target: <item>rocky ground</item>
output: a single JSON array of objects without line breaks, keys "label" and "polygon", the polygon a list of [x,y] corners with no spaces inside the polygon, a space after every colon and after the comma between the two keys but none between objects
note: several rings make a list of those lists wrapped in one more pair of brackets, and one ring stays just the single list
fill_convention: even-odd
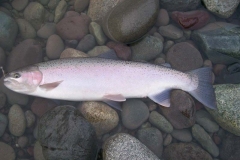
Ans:
[{"label": "rocky ground", "polygon": [[48,0],[30,1],[26,0],[0,0],[0,64],[7,73],[21,67],[40,62],[69,57],[92,57],[99,56],[112,49],[120,60],[145,62],[160,65],[168,63],[173,68],[182,72],[186,72],[203,67],[211,67],[218,109],[214,110],[205,107],[186,92],[174,89],[171,93],[171,106],[168,108],[158,105],[149,99],[129,99],[121,104],[122,111],[116,110],[102,102],[71,102],[46,99],[18,94],[6,88],[0,80],[0,159],[7,160],[15,160],[92,159],[114,160],[126,159],[203,160],[238,160],[240,156],[240,60],[240,13],[239,0],[191,0],[185,1],[177,0]]}]

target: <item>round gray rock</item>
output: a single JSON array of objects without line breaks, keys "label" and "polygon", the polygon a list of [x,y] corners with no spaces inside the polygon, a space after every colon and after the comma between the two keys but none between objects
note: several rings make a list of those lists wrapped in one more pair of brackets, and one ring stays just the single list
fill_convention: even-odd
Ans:
[{"label": "round gray rock", "polygon": [[43,154],[46,159],[84,159],[84,160],[96,158],[97,151],[96,138],[96,134],[93,128],[90,123],[86,121],[82,116],[81,118],[79,111],[75,107],[69,106],[58,106],[44,114],[41,118],[38,125],[38,139],[40,143],[43,148]]},{"label": "round gray rock", "polygon": [[155,58],[161,53],[163,48],[163,44],[161,40],[159,38],[151,36],[146,36],[145,38],[138,42],[131,45],[132,55],[132,60],[134,61],[138,61],[142,60],[147,61],[151,60]]},{"label": "round gray rock", "polygon": [[6,116],[4,114],[0,113],[0,137],[3,135],[8,124],[8,120]]},{"label": "round gray rock", "polygon": [[0,142],[0,151],[1,159],[4,160],[15,160],[16,156],[16,155],[13,149],[10,145],[6,144],[7,143]]},{"label": "round gray rock", "polygon": [[173,143],[169,145],[164,149],[163,156],[163,158],[166,160],[202,160],[212,160],[212,158],[209,153],[202,149],[201,147],[194,143]]},{"label": "round gray rock", "polygon": [[171,24],[170,24],[166,26],[163,26],[159,27],[159,33],[163,36],[170,39],[177,40],[175,39],[180,39],[183,35],[183,31],[175,26]]},{"label": "round gray rock", "polygon": [[140,100],[136,99],[129,99],[123,103],[122,112],[121,111],[122,122],[125,127],[129,129],[135,129],[137,128],[147,120],[149,116],[149,111],[147,105]]},{"label": "round gray rock", "polygon": [[156,111],[152,111],[150,114],[149,119],[150,123],[157,127],[159,129],[163,131],[163,132],[170,133],[173,131],[173,127],[169,121],[163,116]]},{"label": "round gray rock", "polygon": [[59,58],[61,54],[64,49],[64,44],[62,40],[58,35],[54,34],[55,35],[52,35],[48,38],[46,46],[46,56],[47,54],[48,58],[53,59],[57,59]]},{"label": "round gray rock", "polygon": [[134,137],[133,137],[128,134],[123,133],[119,133],[109,138],[104,142],[103,149],[103,159],[106,160],[113,160],[134,159],[144,159],[159,160],[159,158],[157,156],[138,140]]},{"label": "round gray rock", "polygon": [[212,156],[217,157],[219,154],[219,149],[213,141],[209,135],[200,125],[196,124],[192,127],[192,134],[195,139],[201,144],[203,148],[207,150]]},{"label": "round gray rock", "polygon": [[156,155],[159,157],[161,157],[163,149],[163,139],[162,134],[157,128],[151,127],[147,127],[149,128],[143,128],[138,130],[137,133],[137,138],[145,145]]},{"label": "round gray rock", "polygon": [[4,49],[10,50],[12,47],[18,32],[18,28],[17,24],[13,18],[12,18],[8,15],[3,12],[0,11],[0,17],[1,21],[0,26],[0,47],[2,47]]},{"label": "round gray rock", "polygon": [[79,43],[77,47],[75,48],[78,50],[86,53],[87,52],[94,48],[96,45],[96,41],[93,35],[89,34],[88,34],[82,38]]},{"label": "round gray rock", "polygon": [[19,105],[13,105],[10,109],[8,115],[9,123],[9,127],[8,125],[10,133],[15,136],[22,136],[24,134],[26,127],[26,119],[24,113],[22,109]]}]

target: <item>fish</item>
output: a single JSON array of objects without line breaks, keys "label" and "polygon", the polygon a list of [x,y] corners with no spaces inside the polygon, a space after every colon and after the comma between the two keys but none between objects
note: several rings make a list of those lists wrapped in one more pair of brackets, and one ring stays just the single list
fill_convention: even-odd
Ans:
[{"label": "fish", "polygon": [[70,58],[54,60],[35,64],[15,70],[5,75],[4,80],[4,85],[11,90],[19,93],[51,99],[74,101],[105,101],[110,103],[115,102],[122,102],[129,98],[149,98],[156,103],[162,106],[170,107],[170,98],[171,90],[178,89],[185,91],[191,95],[205,106],[212,109],[217,109],[214,89],[212,83],[212,73],[211,68],[205,67],[184,73],[171,68],[148,63],[107,59],[101,58],[92,58],[86,57],[84,58]]}]

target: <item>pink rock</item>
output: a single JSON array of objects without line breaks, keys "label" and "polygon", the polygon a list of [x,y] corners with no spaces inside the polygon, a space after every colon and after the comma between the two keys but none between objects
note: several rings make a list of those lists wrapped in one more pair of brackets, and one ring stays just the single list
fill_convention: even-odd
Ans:
[{"label": "pink rock", "polygon": [[82,14],[78,16],[67,17],[63,18],[56,26],[56,29],[58,34],[62,39],[67,40],[81,40],[84,36],[88,34],[88,28],[91,21],[89,17],[86,15]]},{"label": "pink rock", "polygon": [[210,18],[210,16],[207,11],[201,10],[194,10],[196,11],[182,12],[176,11],[172,12],[171,17],[174,21],[175,21],[184,29],[195,30],[201,28],[207,24]]},{"label": "pink rock", "polygon": [[119,58],[123,60],[129,60],[131,57],[131,48],[126,45],[122,43],[119,43],[111,41],[107,43],[107,47],[108,47],[114,50]]},{"label": "pink rock", "polygon": [[39,117],[41,117],[43,115],[49,110],[57,106],[53,101],[47,99],[41,98],[35,98],[31,106],[31,108],[32,112],[38,116]]}]

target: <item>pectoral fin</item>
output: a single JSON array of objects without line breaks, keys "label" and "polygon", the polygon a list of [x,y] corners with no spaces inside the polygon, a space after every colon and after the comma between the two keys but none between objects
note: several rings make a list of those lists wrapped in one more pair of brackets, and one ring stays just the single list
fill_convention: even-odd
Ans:
[{"label": "pectoral fin", "polygon": [[120,102],[125,101],[126,101],[126,99],[123,95],[119,94],[107,94],[103,96],[103,99],[114,101]]},{"label": "pectoral fin", "polygon": [[148,97],[156,103],[157,103],[165,107],[170,107],[170,95],[171,89],[168,89],[159,93],[149,94]]},{"label": "pectoral fin", "polygon": [[50,83],[46,83],[39,86],[41,88],[47,91],[49,91],[55,88],[61,83],[64,81],[62,80],[63,81],[59,81]]}]

